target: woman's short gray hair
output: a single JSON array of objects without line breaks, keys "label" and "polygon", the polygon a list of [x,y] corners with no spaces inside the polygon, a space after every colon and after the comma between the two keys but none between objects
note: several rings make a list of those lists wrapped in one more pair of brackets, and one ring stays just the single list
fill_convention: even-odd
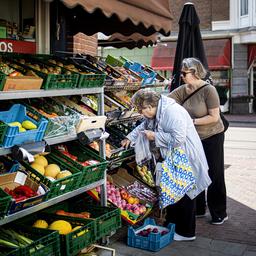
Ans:
[{"label": "woman's short gray hair", "polygon": [[194,76],[198,78],[199,79],[205,78],[207,72],[203,65],[200,61],[199,59],[195,58],[186,58],[184,59],[183,59],[181,67],[184,70],[189,70],[193,72]]},{"label": "woman's short gray hair", "polygon": [[157,107],[161,96],[160,93],[154,91],[149,89],[140,89],[140,90],[136,92],[133,96],[131,100],[132,104],[139,109],[141,109],[146,106],[150,105],[153,107]]}]

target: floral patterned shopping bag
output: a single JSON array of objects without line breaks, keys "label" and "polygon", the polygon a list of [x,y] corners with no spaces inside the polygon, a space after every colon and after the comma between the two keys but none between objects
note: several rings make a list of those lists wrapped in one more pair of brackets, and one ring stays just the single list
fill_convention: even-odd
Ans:
[{"label": "floral patterned shopping bag", "polygon": [[164,208],[169,205],[174,204],[180,200],[189,190],[196,188],[196,184],[195,179],[192,168],[186,155],[183,149],[179,148],[172,148],[168,150],[165,160],[162,162],[160,170],[160,181],[159,185],[160,189],[160,193],[159,202],[160,208]]}]

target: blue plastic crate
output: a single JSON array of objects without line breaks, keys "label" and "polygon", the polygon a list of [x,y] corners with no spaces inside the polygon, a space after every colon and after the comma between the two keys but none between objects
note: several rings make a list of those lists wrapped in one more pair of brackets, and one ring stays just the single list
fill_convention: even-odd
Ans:
[{"label": "blue plastic crate", "polygon": [[22,123],[23,121],[28,120],[37,125],[37,129],[32,130],[28,130],[24,132],[19,132],[19,128],[16,126],[8,126],[8,128],[5,133],[3,143],[0,145],[6,148],[7,148],[11,147],[15,145],[19,145],[24,143],[41,141],[43,139],[44,135],[48,122],[45,118],[41,118],[37,116],[34,115],[36,114],[31,114],[32,118],[28,115],[28,111],[26,111],[26,107],[20,104],[14,104],[8,111],[4,111],[0,112],[0,120],[8,124],[9,123],[14,122],[18,122]]},{"label": "blue plastic crate", "polygon": [[131,60],[126,60],[124,67],[130,70],[131,70],[136,73],[142,78],[143,78],[141,85],[152,84],[154,81],[157,75],[157,73],[155,71],[151,70],[145,70],[145,67],[139,63],[130,61]]},{"label": "blue plastic crate", "polygon": [[[134,247],[150,251],[158,251],[164,247],[170,244],[173,240],[174,233],[175,229],[175,224],[169,224],[167,228],[161,226],[157,226],[154,220],[155,219],[147,218],[144,222],[143,226],[140,227],[136,229],[130,226],[128,229],[128,235],[127,242],[128,246]],[[150,232],[149,236],[144,236],[138,235],[140,231],[148,229],[152,229],[157,228],[159,232],[155,233]],[[162,230],[167,232],[167,233],[163,235],[161,235]]]},{"label": "blue plastic crate", "polygon": [[142,76],[143,80],[141,84],[142,86],[148,84],[152,84],[154,81],[157,75],[157,73],[153,72],[147,73],[149,72],[143,72],[139,74],[141,78]]}]

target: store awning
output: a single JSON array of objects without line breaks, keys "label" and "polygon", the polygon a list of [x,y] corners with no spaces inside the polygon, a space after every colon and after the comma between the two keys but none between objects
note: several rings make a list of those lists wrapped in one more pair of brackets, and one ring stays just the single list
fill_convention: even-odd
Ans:
[{"label": "store awning", "polygon": [[142,36],[140,34],[136,33],[133,34],[129,36],[125,36],[119,33],[115,33],[108,38],[109,39],[103,40],[98,40],[98,45],[104,47],[113,46],[111,47],[120,48],[125,47],[129,49],[137,48],[141,48],[144,46],[152,46],[152,45],[157,43],[158,34],[154,34],[150,36],[143,36],[143,39]]},{"label": "store awning", "polygon": [[[169,0],[149,0],[145,1],[137,0],[104,0],[100,1],[94,0],[60,0],[69,10],[67,13],[72,21],[72,32],[76,33],[78,32],[82,32],[88,35],[92,35],[98,32],[102,32],[107,35],[110,35],[117,32],[127,36],[134,33],[138,33],[145,36],[149,36],[157,32],[158,32],[166,36],[170,35],[171,27],[171,21],[172,19]],[[48,2],[52,0],[44,0]]]},{"label": "store awning", "polygon": [[[231,68],[231,44],[230,39],[210,39],[208,40],[203,40],[206,55],[209,67],[209,70],[225,70]],[[173,69],[175,55],[176,47],[176,42],[164,42],[159,44],[155,47],[151,61],[151,65],[153,69],[158,70],[168,70],[172,71]]]},{"label": "store awning", "polygon": [[252,45],[248,45],[248,67],[250,67],[255,60],[256,63],[256,45],[254,44]]}]

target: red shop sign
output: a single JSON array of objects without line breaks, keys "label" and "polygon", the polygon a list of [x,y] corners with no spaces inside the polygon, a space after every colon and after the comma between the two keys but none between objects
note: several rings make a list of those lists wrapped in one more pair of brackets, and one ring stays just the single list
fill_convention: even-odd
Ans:
[{"label": "red shop sign", "polygon": [[35,54],[36,52],[36,43],[34,42],[19,41],[13,40],[0,39],[0,52],[9,52],[22,53],[26,53]]}]

